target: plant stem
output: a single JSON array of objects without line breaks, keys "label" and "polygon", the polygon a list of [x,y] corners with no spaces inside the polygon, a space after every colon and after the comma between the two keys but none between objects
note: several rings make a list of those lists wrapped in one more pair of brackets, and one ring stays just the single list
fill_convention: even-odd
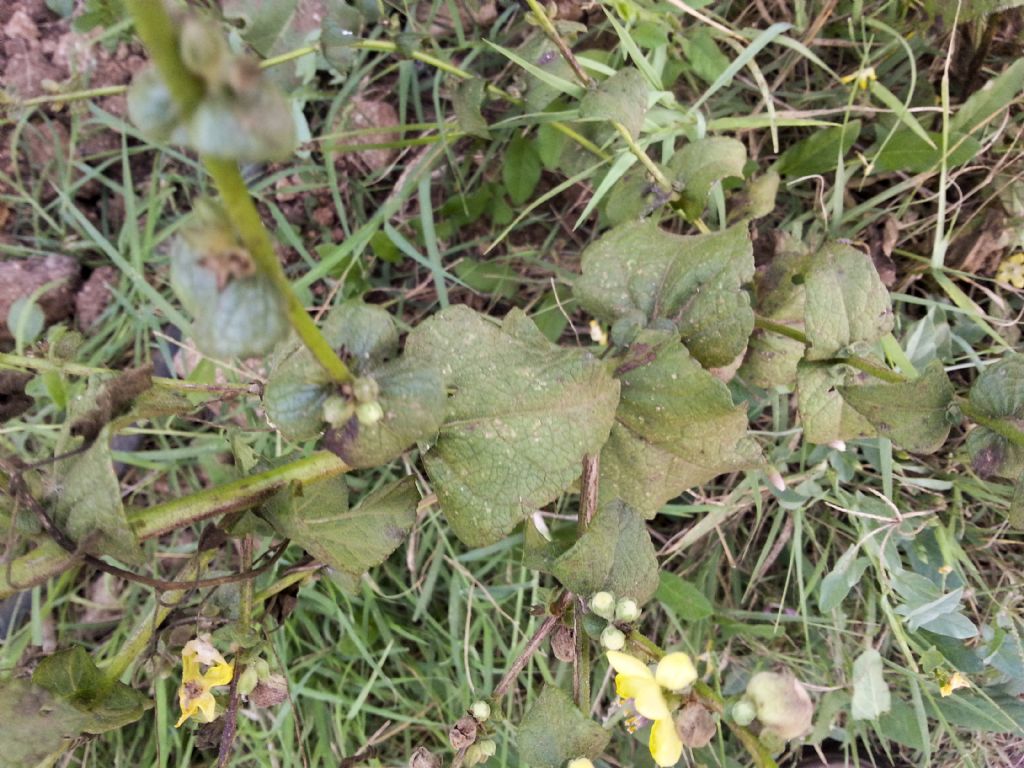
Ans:
[{"label": "plant stem", "polygon": [[[272,240],[261,219],[235,161],[204,156],[203,163],[219,193],[233,227],[261,272],[269,278],[292,326],[302,341],[335,382],[344,383],[352,380],[352,375],[323,336],[292,289],[275,252]],[[198,77],[185,68],[180,56],[175,29],[163,3],[152,0],[127,0],[127,6],[134,19],[137,31],[184,118],[188,118],[198,105],[205,92],[204,85]]]},{"label": "plant stem", "polygon": [[989,417],[982,413],[970,403],[967,398],[958,398],[957,404],[963,414],[980,426],[987,428],[1019,447],[1024,447],[1024,432],[1017,428],[1007,420]]},{"label": "plant stem", "polygon": [[836,364],[844,364],[854,368],[889,383],[904,383],[910,380],[907,377],[884,366],[862,357],[856,356],[837,358],[825,362]]},{"label": "plant stem", "polygon": [[803,344],[810,347],[810,340],[803,332],[795,328],[770,320],[759,315],[755,315],[754,327],[781,335]]},{"label": "plant stem", "polygon": [[[139,540],[156,537],[213,516],[248,509],[293,483],[311,483],[350,471],[349,467],[332,453],[321,451],[297,461],[217,487],[128,514],[128,521]],[[79,558],[63,549],[55,541],[47,540],[28,553],[13,560],[5,566],[0,565],[0,599],[54,576],[79,563]]]}]

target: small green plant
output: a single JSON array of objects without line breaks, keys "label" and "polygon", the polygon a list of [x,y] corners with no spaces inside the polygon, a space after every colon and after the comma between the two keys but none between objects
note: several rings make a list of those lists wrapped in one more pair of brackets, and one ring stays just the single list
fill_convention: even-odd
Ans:
[{"label": "small green plant", "polygon": [[[820,172],[821,157],[840,162],[861,128],[854,120],[784,152],[775,168],[758,168],[740,140],[707,134],[691,105],[679,104],[646,57],[613,68],[572,52],[573,23],[555,22],[535,0],[528,3],[537,33],[518,51],[491,46],[523,70],[525,96],[500,91],[447,64],[460,82],[454,109],[459,131],[485,142],[493,129],[480,112],[486,98],[502,98],[544,118],[537,132],[512,139],[504,189],[517,207],[534,197],[543,167],[571,178],[593,163],[607,165],[580,218],[599,212],[606,229],[583,250],[572,298],[593,322],[591,342],[560,346],[524,311],[514,308],[499,319],[464,305],[450,305],[409,327],[387,309],[358,297],[338,300],[315,322],[283,268],[239,166],[285,159],[299,143],[289,100],[254,59],[235,53],[214,23],[149,0],[125,0],[153,64],[137,74],[127,96],[131,119],[149,142],[186,148],[198,156],[214,188],[176,222],[168,278],[190,322],[190,341],[209,358],[259,358],[268,373],[260,392],[228,386],[230,396],[257,397],[278,439],[301,446],[301,457],[284,462],[234,447],[239,476],[149,508],[125,511],[110,438],[140,419],[187,415],[218,390],[149,374],[82,371],[71,355],[2,355],[4,365],[70,376],[88,374],[87,388],[70,401],[52,462],[8,462],[4,514],[12,534],[31,541],[0,575],[4,597],[86,564],[153,590],[147,614],[125,616],[126,638],[101,658],[78,646],[42,658],[30,679],[12,675],[3,682],[1,731],[21,744],[3,765],[51,764],[85,737],[110,732],[145,717],[152,698],[131,680],[170,613],[190,591],[230,586],[237,606],[210,634],[191,635],[180,650],[179,727],[220,722],[221,765],[229,759],[241,701],[274,708],[290,695],[268,635],[287,618],[273,614],[272,600],[309,577],[311,570],[275,568],[290,543],[350,588],[398,549],[427,506],[436,505],[450,530],[469,548],[495,547],[520,536],[523,562],[550,585],[539,628],[497,684],[450,726],[452,765],[483,765],[497,753],[504,703],[531,657],[546,641],[571,672],[571,692],[552,678],[515,726],[518,757],[529,766],[586,768],[607,751],[613,731],[641,733],[655,765],[670,766],[718,738],[736,744],[753,766],[771,768],[787,745],[815,728],[815,701],[794,672],[764,669],[729,681],[708,654],[690,653],[644,634],[642,619],[655,596],[695,622],[712,616],[693,586],[662,571],[648,522],[682,493],[730,473],[744,473],[757,491],[792,501],[736,381],[795,398],[804,442],[813,447],[875,437],[889,449],[925,457],[948,449],[951,429],[967,425],[964,470],[1015,484],[1012,522],[1020,525],[1024,478],[1024,358],[1009,351],[965,388],[938,363],[916,366],[894,336],[893,299],[864,250],[835,236],[781,241],[765,268],[756,270],[751,225],[773,212],[781,178]],[[903,567],[899,546],[914,524],[884,501],[849,495],[864,520],[863,536],[821,580],[821,611],[835,610],[870,564],[892,583],[882,610],[939,638],[979,636],[979,630],[960,610],[964,586],[932,580]],[[916,172],[955,157],[947,129],[936,144],[907,110],[892,109],[904,122],[875,162]],[[852,718],[874,721],[894,706],[877,651],[868,648],[852,666]],[[173,578],[144,576],[142,541],[208,521]],[[320,47],[340,67],[367,15],[347,7]],[[620,703],[610,724],[591,720],[595,670],[612,670]],[[929,690],[946,697],[966,680],[937,658]],[[967,152],[983,104],[969,102],[952,120]],[[608,21],[629,49],[623,26],[644,21],[634,3],[619,3]],[[866,68],[844,83],[893,104]],[[659,153],[650,150],[672,120],[688,126]],[[345,476],[359,472],[368,491],[351,507]],[[237,552],[236,572],[212,571],[210,563],[222,552]],[[375,471],[401,459],[405,476],[381,482]],[[423,744],[409,765],[438,765]],[[536,512],[551,505],[564,513],[548,523]],[[471,268],[457,274],[467,282],[491,277]],[[382,50],[404,50],[399,41],[371,41]]]}]

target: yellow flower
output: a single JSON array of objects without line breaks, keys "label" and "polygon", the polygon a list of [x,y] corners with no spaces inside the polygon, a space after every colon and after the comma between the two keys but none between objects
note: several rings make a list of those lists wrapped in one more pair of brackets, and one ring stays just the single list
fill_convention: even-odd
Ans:
[{"label": "yellow flower", "polygon": [[670,707],[663,691],[679,692],[696,681],[697,673],[688,654],[678,652],[665,655],[653,671],[640,660],[627,654],[608,650],[607,655],[610,664],[617,674],[615,680],[617,694],[624,699],[632,699],[634,707],[639,714],[653,722],[649,744],[651,754],[658,766],[666,767],[675,765],[681,757],[683,744],[677,732]]},{"label": "yellow flower", "polygon": [[953,691],[962,688],[969,688],[971,684],[967,677],[958,671],[955,671],[940,688],[940,693],[942,697],[946,697],[952,695]]},{"label": "yellow flower", "polygon": [[[216,702],[211,691],[213,687],[229,685],[233,676],[233,664],[226,661],[210,642],[207,635],[188,641],[182,651],[182,681],[178,694],[182,714],[175,727],[180,727],[188,718],[194,716],[202,722],[209,723],[215,719]],[[207,667],[205,672],[200,671],[202,667]]]},{"label": "yellow flower", "polygon": [[1019,289],[1024,289],[1024,252],[1017,252],[1003,260],[999,266],[996,275],[997,282],[1013,286]]},{"label": "yellow flower", "polygon": [[868,67],[840,78],[840,82],[844,84],[849,84],[855,82],[861,90],[867,90],[869,86],[870,82],[877,80],[877,76],[874,67]]}]

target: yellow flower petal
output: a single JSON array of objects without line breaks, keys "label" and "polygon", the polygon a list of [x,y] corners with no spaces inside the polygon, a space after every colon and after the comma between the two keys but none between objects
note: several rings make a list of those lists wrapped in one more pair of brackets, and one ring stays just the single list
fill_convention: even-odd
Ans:
[{"label": "yellow flower petal", "polygon": [[203,683],[209,687],[223,686],[230,684],[233,674],[233,663],[221,663],[212,667],[203,675],[202,679]]},{"label": "yellow flower petal", "polygon": [[691,659],[687,654],[680,652],[665,654],[657,666],[655,674],[655,678],[659,685],[671,691],[680,691],[694,682],[697,678],[697,672]]},{"label": "yellow flower petal", "polygon": [[674,722],[669,716],[655,721],[651,731],[649,747],[652,756],[657,765],[666,768],[675,765],[681,757],[683,745],[676,730]]},{"label": "yellow flower petal", "polygon": [[633,700],[636,711],[643,716],[652,720],[658,720],[669,716],[669,709],[661,688],[652,677],[648,678],[632,677],[625,675],[616,675],[616,690],[620,697]]},{"label": "yellow flower petal", "polygon": [[611,666],[618,673],[632,677],[648,677],[653,679],[653,674],[650,670],[647,665],[637,658],[628,654],[617,651],[607,651],[606,655]]}]

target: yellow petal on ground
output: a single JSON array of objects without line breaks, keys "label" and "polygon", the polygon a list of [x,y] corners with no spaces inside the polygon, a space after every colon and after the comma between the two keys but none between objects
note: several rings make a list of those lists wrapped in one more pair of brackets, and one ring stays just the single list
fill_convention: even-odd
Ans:
[{"label": "yellow petal on ground", "polygon": [[681,757],[683,745],[676,730],[674,722],[669,716],[655,721],[651,731],[649,747],[652,756],[657,765],[666,768],[675,765]]},{"label": "yellow petal on ground", "polygon": [[607,651],[606,655],[611,666],[619,674],[634,677],[649,677],[653,679],[653,675],[647,665],[639,659],[628,654],[617,651]]},{"label": "yellow petal on ground", "polygon": [[671,691],[680,691],[693,683],[697,678],[697,672],[691,659],[686,653],[674,652],[664,656],[658,664],[655,674],[655,678],[659,685]]}]

